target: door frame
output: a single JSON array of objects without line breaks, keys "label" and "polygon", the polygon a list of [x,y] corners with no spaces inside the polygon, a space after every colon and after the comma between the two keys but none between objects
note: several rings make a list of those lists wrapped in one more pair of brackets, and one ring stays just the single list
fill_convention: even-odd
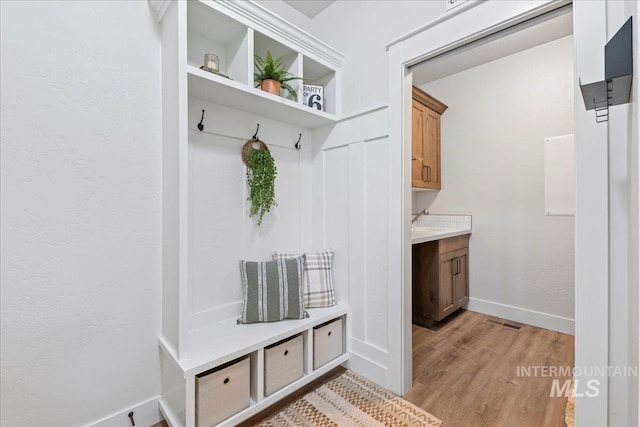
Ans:
[{"label": "door frame", "polygon": [[[389,223],[388,340],[389,350],[388,387],[397,394],[403,395],[412,387],[411,280],[411,102],[412,75],[408,67],[416,64],[566,5],[571,2],[561,1],[472,2],[464,4],[424,26],[388,44],[389,72]],[[575,298],[576,366],[608,366],[608,272],[609,266],[607,126],[598,126],[591,112],[586,112],[578,89],[574,97],[575,115],[577,194],[576,215],[576,282]],[[606,1],[574,3],[575,85],[581,77],[584,82],[599,81],[604,67],[602,50],[606,40]],[[583,404],[576,399],[576,422],[584,420],[591,425],[607,425],[608,411],[608,380],[600,377],[600,393]],[[401,287],[396,281],[401,277]]]}]

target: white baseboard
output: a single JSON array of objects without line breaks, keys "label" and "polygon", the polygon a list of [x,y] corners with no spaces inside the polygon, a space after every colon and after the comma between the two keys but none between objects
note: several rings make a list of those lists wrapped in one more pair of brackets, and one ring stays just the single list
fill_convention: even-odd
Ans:
[{"label": "white baseboard", "polygon": [[362,376],[384,388],[388,388],[388,368],[374,361],[362,354],[354,352],[355,349],[352,346],[350,353],[349,360],[347,361],[346,368]]},{"label": "white baseboard", "polygon": [[489,315],[506,319],[567,334],[574,335],[574,319],[554,315],[522,308],[470,297],[467,309]]},{"label": "white baseboard", "polygon": [[91,424],[88,425],[91,427],[131,427],[130,419],[128,415],[132,410],[134,413],[134,420],[137,427],[148,427],[160,422],[163,418],[159,407],[160,395],[159,395],[152,398],[132,406],[124,410],[106,417]]}]

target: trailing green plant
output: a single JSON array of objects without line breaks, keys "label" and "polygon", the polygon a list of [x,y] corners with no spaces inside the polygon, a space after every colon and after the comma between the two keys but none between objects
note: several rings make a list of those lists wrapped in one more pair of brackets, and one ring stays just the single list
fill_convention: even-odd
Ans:
[{"label": "trailing green plant", "polygon": [[297,101],[297,94],[295,90],[288,82],[297,79],[301,79],[301,77],[295,77],[285,69],[282,63],[285,59],[284,55],[276,59],[274,59],[270,50],[267,50],[265,59],[255,54],[255,66],[257,70],[254,74],[255,87],[259,87],[264,80],[274,80],[280,83],[283,88]]},{"label": "trailing green plant", "polygon": [[257,224],[261,225],[264,216],[273,206],[277,206],[275,199],[275,190],[274,188],[277,171],[273,157],[268,149],[252,149],[250,153],[246,172],[249,191],[249,195],[248,199],[251,203],[250,212],[250,217],[257,216]]}]

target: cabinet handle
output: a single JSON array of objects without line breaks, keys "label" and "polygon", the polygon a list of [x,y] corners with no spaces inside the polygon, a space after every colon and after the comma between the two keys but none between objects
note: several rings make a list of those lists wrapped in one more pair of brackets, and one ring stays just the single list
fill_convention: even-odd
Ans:
[{"label": "cabinet handle", "polygon": [[226,377],[228,378],[225,378],[223,382],[225,383],[223,384],[228,384],[230,382],[230,378]]},{"label": "cabinet handle", "polygon": [[[423,181],[427,182],[431,182],[431,167],[428,165],[424,165],[423,168]],[[424,172],[426,169],[427,175],[425,179]]]},{"label": "cabinet handle", "polygon": [[451,269],[454,270],[452,275],[456,275],[460,273],[460,258],[456,257],[458,258],[453,258],[452,262],[453,262],[455,266],[455,267]]},{"label": "cabinet handle", "polygon": [[285,349],[284,356],[287,356],[289,352],[290,351],[286,350]]},{"label": "cabinet handle", "polygon": [[329,331],[328,334],[328,336],[331,336],[331,333],[333,332]]}]

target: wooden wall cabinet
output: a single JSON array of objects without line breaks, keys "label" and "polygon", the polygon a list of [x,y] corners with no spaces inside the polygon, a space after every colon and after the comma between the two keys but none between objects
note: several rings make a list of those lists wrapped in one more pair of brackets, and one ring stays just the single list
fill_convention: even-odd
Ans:
[{"label": "wooden wall cabinet", "polygon": [[441,154],[440,118],[448,107],[444,104],[417,88],[413,86],[412,99],[412,187],[441,190]]},{"label": "wooden wall cabinet", "polygon": [[432,327],[435,322],[441,320],[466,304],[469,299],[469,253],[468,249],[469,235],[464,235],[425,243],[413,245],[413,278],[412,319],[413,323],[427,327]]}]

